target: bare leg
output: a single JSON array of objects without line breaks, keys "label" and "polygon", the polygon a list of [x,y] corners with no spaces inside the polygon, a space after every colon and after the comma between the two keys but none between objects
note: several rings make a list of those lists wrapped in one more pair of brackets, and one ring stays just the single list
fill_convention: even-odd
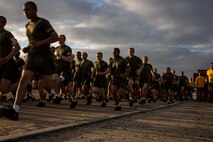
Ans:
[{"label": "bare leg", "polygon": [[30,83],[32,78],[34,74],[33,72],[27,70],[23,70],[22,73],[21,79],[20,79],[17,90],[16,95],[16,96],[15,100],[14,105],[16,105],[20,106],[21,104],[22,99],[26,93],[26,89],[28,84]]}]

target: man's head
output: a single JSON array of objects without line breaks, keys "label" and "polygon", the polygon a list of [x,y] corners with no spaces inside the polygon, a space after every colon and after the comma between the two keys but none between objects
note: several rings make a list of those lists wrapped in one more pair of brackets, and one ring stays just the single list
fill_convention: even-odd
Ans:
[{"label": "man's head", "polygon": [[129,57],[133,57],[135,52],[134,47],[133,49],[132,47],[128,49],[128,53]]},{"label": "man's head", "polygon": [[174,74],[176,73],[175,70],[172,70],[172,74],[176,75]]},{"label": "man's head", "polygon": [[89,55],[85,52],[83,52],[82,56],[83,60],[86,60],[88,56]]},{"label": "man's head", "polygon": [[4,16],[0,16],[0,29],[3,29],[6,24],[7,21],[5,17]]},{"label": "man's head", "polygon": [[77,51],[76,56],[78,60],[82,59],[81,56],[81,52],[79,51]]},{"label": "man's head", "polygon": [[60,45],[64,45],[66,40],[66,36],[64,35],[59,35],[59,43]]},{"label": "man's head", "polygon": [[118,57],[120,53],[120,49],[116,47],[116,48],[113,49],[112,53],[114,57]]},{"label": "man's head", "polygon": [[148,57],[146,56],[145,55],[142,59],[143,64],[146,64],[148,61]]},{"label": "man's head", "polygon": [[184,76],[184,72],[182,70],[180,73],[180,76]]},{"label": "man's head", "polygon": [[23,7],[23,13],[28,19],[32,19],[36,17],[37,17],[37,13],[36,15],[37,11],[37,7],[35,3],[31,1],[29,1],[25,3]]},{"label": "man's head", "polygon": [[99,61],[101,61],[103,56],[102,52],[98,52],[96,55],[96,59]]},{"label": "man's head", "polygon": [[5,23],[6,25],[7,20],[4,16],[0,16],[0,22]]},{"label": "man's head", "polygon": [[210,66],[210,67],[213,71],[213,61]]},{"label": "man's head", "polygon": [[171,72],[171,68],[169,67],[166,68],[166,73],[170,73]]}]

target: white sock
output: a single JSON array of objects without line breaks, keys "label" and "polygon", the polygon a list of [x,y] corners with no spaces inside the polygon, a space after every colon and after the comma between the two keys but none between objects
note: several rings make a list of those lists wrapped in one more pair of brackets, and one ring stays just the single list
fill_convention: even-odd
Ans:
[{"label": "white sock", "polygon": [[40,100],[40,102],[45,103],[45,100]]},{"label": "white sock", "polygon": [[60,76],[60,80],[63,82],[65,79],[63,76]]},{"label": "white sock", "polygon": [[14,105],[13,108],[18,114],[20,110],[20,106],[16,105]]},{"label": "white sock", "polygon": [[51,89],[51,94],[56,94],[54,89]]}]

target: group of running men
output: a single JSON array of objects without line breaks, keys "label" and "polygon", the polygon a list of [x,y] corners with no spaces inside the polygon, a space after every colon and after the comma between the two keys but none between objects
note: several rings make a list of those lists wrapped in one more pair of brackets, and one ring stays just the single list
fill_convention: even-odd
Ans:
[{"label": "group of running men", "polygon": [[[146,56],[142,57],[142,59],[136,56],[134,48],[128,48],[128,56],[124,58],[120,56],[120,49],[115,47],[112,51],[113,56],[108,63],[103,60],[103,53],[101,52],[96,53],[96,60],[94,63],[88,59],[88,54],[85,52],[82,53],[78,51],[75,58],[71,48],[65,44],[66,39],[65,35],[58,35],[50,23],[46,20],[37,16],[37,7],[35,3],[31,1],[24,3],[23,10],[23,14],[30,20],[26,25],[26,32],[29,42],[29,47],[23,48],[23,52],[27,53],[24,66],[20,75],[21,64],[19,58],[13,58],[19,54],[20,46],[18,42],[10,32],[4,29],[6,22],[6,18],[0,15],[0,78],[1,76],[0,88],[1,96],[6,93],[11,92],[15,95],[15,99],[13,107],[4,107],[0,98],[0,116],[4,116],[12,120],[18,120],[21,102],[26,93],[29,84],[37,84],[40,97],[40,100],[36,107],[44,107],[45,105],[46,94],[49,94],[49,101],[53,99],[53,103],[58,104],[60,103],[64,94],[70,98],[70,108],[75,108],[77,105],[77,100],[78,94],[82,94],[86,100],[86,104],[90,105],[92,102],[93,93],[101,102],[101,107],[106,107],[109,100],[111,97],[115,102],[115,110],[117,111],[121,110],[120,100],[123,96],[128,99],[130,108],[138,99],[140,104],[144,104],[147,100],[155,102],[158,98],[168,103],[174,103],[174,97],[180,100],[188,99],[188,80],[182,71],[180,76],[178,76],[168,67],[163,75],[157,74],[157,69],[153,69],[152,65],[148,63],[148,57]],[[55,42],[59,40],[59,46],[55,48],[50,48],[50,44]]]}]

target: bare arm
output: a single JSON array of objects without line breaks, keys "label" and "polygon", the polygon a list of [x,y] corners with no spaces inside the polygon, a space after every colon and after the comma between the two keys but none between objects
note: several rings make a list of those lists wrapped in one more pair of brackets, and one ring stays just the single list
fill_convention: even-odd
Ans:
[{"label": "bare arm", "polygon": [[0,65],[2,65],[6,63],[17,54],[18,54],[19,50],[21,49],[19,44],[15,38],[11,38],[12,43],[14,47],[12,51],[4,58],[0,59]]},{"label": "bare arm", "polygon": [[21,48],[19,44],[15,38],[12,38],[11,40],[14,47],[12,51],[11,50],[10,54],[8,54],[5,58],[8,60],[12,58],[16,55],[17,55],[19,51]]},{"label": "bare arm", "polygon": [[140,75],[141,72],[144,67],[144,64],[141,64],[140,68],[135,72],[137,73],[135,74]]},{"label": "bare arm", "polygon": [[107,75],[110,71],[108,67],[104,72],[98,72],[97,75]]},{"label": "bare arm", "polygon": [[70,62],[74,59],[73,58],[71,53],[69,56],[64,56],[58,53],[57,56],[64,60],[65,61]]}]

